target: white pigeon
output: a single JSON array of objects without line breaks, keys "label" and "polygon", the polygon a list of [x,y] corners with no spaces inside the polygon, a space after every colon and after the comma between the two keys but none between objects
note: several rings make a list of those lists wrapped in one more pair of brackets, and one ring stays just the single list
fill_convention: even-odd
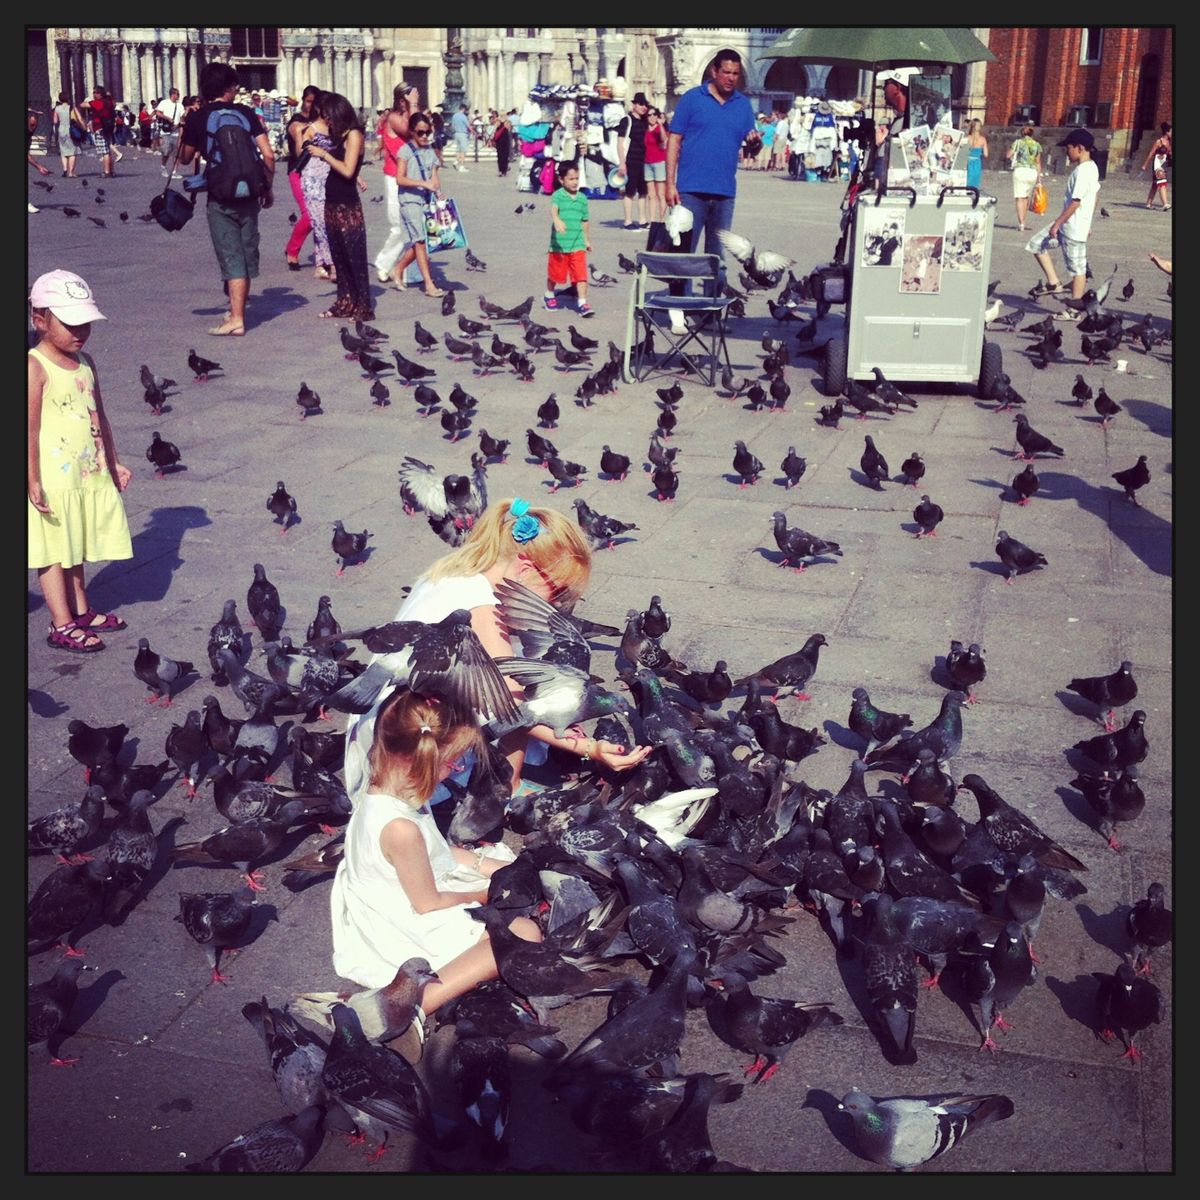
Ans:
[{"label": "white pigeon", "polygon": [[771,251],[758,252],[748,239],[729,230],[719,230],[717,236],[721,243],[746,270],[749,276],[761,286],[773,288],[778,285],[785,270],[795,265],[795,260]]},{"label": "white pigeon", "polygon": [[651,802],[635,807],[633,811],[638,820],[652,827],[661,839],[673,850],[678,849],[709,808],[712,799],[719,791],[714,786],[682,790],[664,795]]},{"label": "white pigeon", "polygon": [[996,298],[990,306],[984,311],[984,318],[985,324],[990,324],[998,319],[1003,309],[1003,302],[1000,298]]},{"label": "white pigeon", "polygon": [[682,233],[693,229],[694,219],[692,212],[681,204],[677,204],[669,210],[664,221],[664,225],[674,245],[680,245]]}]

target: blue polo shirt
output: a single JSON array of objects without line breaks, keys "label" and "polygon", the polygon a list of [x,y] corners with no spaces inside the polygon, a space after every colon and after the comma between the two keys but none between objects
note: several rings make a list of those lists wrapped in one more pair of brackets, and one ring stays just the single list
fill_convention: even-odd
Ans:
[{"label": "blue polo shirt", "polygon": [[731,197],[736,196],[736,177],[739,152],[746,135],[756,126],[756,113],[745,95],[738,90],[723,104],[711,94],[707,81],[683,94],[672,118],[669,132],[683,136],[675,185],[680,192],[696,192]]}]

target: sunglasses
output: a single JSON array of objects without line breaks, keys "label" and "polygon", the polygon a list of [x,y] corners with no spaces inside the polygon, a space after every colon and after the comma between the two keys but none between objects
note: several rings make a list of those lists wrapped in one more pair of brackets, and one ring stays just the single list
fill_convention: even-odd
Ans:
[{"label": "sunglasses", "polygon": [[415,129],[411,131],[414,136],[428,136],[432,131],[428,128],[421,128],[419,129]]}]

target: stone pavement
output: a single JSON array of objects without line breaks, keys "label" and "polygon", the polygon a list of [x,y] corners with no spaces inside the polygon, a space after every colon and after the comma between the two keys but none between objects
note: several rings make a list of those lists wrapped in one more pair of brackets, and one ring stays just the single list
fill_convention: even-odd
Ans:
[{"label": "stone pavement", "polygon": [[[126,496],[136,558],[87,572],[94,605],[122,612],[130,627],[90,659],[49,650],[41,594],[29,572],[29,815],[81,796],[81,770],[66,752],[68,720],[127,724],[140,762],[158,761],[168,729],[212,691],[232,714],[241,706],[207,679],[206,633],[232,596],[244,623],[253,562],[263,562],[289,610],[286,630],[299,642],[323,592],[344,628],[390,618],[401,591],[443,548],[423,522],[402,516],[395,470],[409,453],[445,471],[466,469],[479,427],[513,441],[508,463],[489,468],[492,496],[544,497],[549,479],[524,453],[524,431],[552,388],[564,409],[553,439],[563,454],[589,466],[582,486],[551,501],[568,513],[574,496],[639,527],[634,539],[598,556],[583,615],[614,624],[657,591],[675,620],[665,644],[675,656],[704,669],[721,656],[741,675],[795,648],[816,630],[828,637],[808,703],[784,711],[829,739],[797,772],[812,785],[838,789],[859,746],[845,726],[853,687],[864,684],[877,704],[929,721],[944,694],[936,668],[951,638],[983,645],[989,669],[955,771],[977,771],[1089,866],[1084,897],[1050,903],[1037,941],[1040,979],[1014,1003],[1001,1053],[981,1054],[973,1015],[954,983],[920,996],[915,1067],[889,1066],[871,1029],[858,962],[836,960],[828,938],[804,911],[781,942],[788,966],[754,985],[762,993],[833,1003],[846,1022],[800,1041],[777,1076],[711,1113],[717,1154],[756,1171],[872,1171],[832,1103],[853,1085],[877,1095],[1004,1091],[1017,1110],[930,1167],[961,1171],[1169,1171],[1173,1166],[1171,949],[1156,954],[1153,974],[1165,997],[1165,1021],[1138,1038],[1146,1056],[1135,1066],[1093,1035],[1095,972],[1113,972],[1126,945],[1125,912],[1158,879],[1171,897],[1171,348],[1127,351],[1128,374],[1083,363],[1076,331],[1065,329],[1066,363],[1035,372],[1016,333],[993,334],[1033,424],[1066,449],[1066,458],[1037,464],[1043,488],[1027,509],[1012,504],[1012,419],[963,389],[911,388],[920,409],[827,430],[812,421],[823,398],[808,360],[787,369],[793,393],[786,414],[757,413],[685,379],[675,443],[681,447],[679,500],[659,505],[640,466],[655,416],[653,384],[624,387],[584,411],[570,401],[582,373],[561,374],[543,353],[532,385],[430,356],[443,396],[457,379],[481,401],[471,438],[452,446],[388,375],[392,406],[373,408],[362,373],[342,356],[335,323],[316,320],[333,289],[283,265],[290,193],[263,215],[263,274],[255,283],[245,339],[206,337],[223,306],[203,213],[176,235],[136,220],[160,185],[157,157],[127,158],[106,182],[88,153],[81,180],[30,189],[28,279],[60,266],[90,281],[107,316],[90,339],[119,448],[136,476]],[[262,1044],[239,1013],[247,1001],[339,986],[330,966],[327,884],[289,892],[279,864],[324,840],[296,832],[269,861],[255,938],[228,964],[229,986],[211,985],[202,953],[175,921],[179,892],[236,888],[233,869],[161,866],[148,896],[119,928],[101,926],[82,939],[90,963],[63,1053],[82,1059],[74,1069],[50,1069],[40,1046],[28,1055],[28,1169],[33,1172],[173,1171],[281,1111]],[[1063,748],[1100,731],[1063,688],[1071,676],[1104,673],[1131,659],[1152,749],[1140,772],[1149,803],[1114,854],[1096,831]],[[436,256],[462,312],[479,319],[478,292],[507,307],[542,289],[549,198],[521,195],[482,163],[467,176],[444,173],[487,274],[465,274],[461,254]],[[1108,179],[1089,247],[1098,282],[1118,263],[1113,308],[1171,321],[1164,280],[1146,254],[1170,251],[1172,218],[1143,210],[1143,181]],[[734,227],[806,268],[831,256],[842,188],[743,173]],[[516,1170],[630,1169],[636,1158],[605,1159],[540,1086],[541,1061],[516,1049],[510,1164]],[[913,489],[863,487],[857,470],[864,432],[871,432],[893,470],[916,448],[929,467],[922,486],[947,512],[937,539],[912,539]],[[1007,176],[988,171],[984,185],[1000,196],[992,273],[1005,300],[1050,312],[1024,298],[1038,275],[1016,230]],[[200,667],[169,712],[148,704],[132,667],[137,638]],[[378,289],[376,326],[414,358],[413,318],[438,334],[457,326],[422,296]],[[840,542],[845,557],[798,575],[777,568],[771,513]],[[202,838],[222,824],[205,788],[193,802],[172,786],[151,811],[168,844]],[[379,1164],[329,1135],[310,1170],[393,1171],[413,1163],[413,1139],[398,1136]],[[746,1057],[715,1039],[698,1009],[689,1014],[683,1069],[741,1072]],[[610,274],[641,240],[620,230],[620,203],[592,203],[593,261]],[[1005,587],[993,549],[999,527],[1045,553],[1050,565]],[[729,341],[737,375],[755,370],[763,329],[779,332],[757,295]],[[587,336],[622,340],[629,287],[594,290]],[[369,561],[334,579],[331,524],[373,531]],[[1069,400],[1076,370],[1125,406],[1110,428]],[[768,468],[757,487],[739,490],[729,476],[734,439],[742,437]],[[138,380],[139,364],[179,380],[161,417],[147,411]],[[182,450],[182,468],[157,481],[143,455],[155,428]],[[603,1018],[599,997],[555,1013],[570,1046]],[[296,498],[301,522],[282,538],[264,505],[279,478]],[[1153,478],[1133,508],[1109,477],[1146,453]],[[446,1093],[448,1031],[435,1036],[420,1069],[437,1093]],[[634,457],[632,475],[620,485],[597,479],[602,443]],[[373,249],[385,233],[378,172],[369,168],[365,210]],[[791,443],[809,462],[800,486],[785,493],[776,467]],[[300,423],[294,397],[302,379],[323,396],[323,414]],[[185,361],[190,347],[223,365],[208,383],[195,383]],[[60,951],[30,958],[29,980],[49,978]],[[45,855],[29,859],[29,895],[54,867]],[[106,229],[63,216],[64,203],[106,219]],[[572,312],[533,316],[566,332]],[[441,1160],[446,1170],[474,1168],[468,1153]],[[1115,294],[1132,276],[1137,298],[1125,306]]]}]

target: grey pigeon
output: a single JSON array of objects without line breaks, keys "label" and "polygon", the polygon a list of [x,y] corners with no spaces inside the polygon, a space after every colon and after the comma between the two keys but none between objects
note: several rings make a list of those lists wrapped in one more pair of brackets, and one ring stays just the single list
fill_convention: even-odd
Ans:
[{"label": "grey pigeon", "polygon": [[208,741],[201,724],[200,710],[190,710],[183,725],[173,724],[166,738],[165,752],[180,772],[180,783],[188,786],[188,798],[194,798],[200,774],[196,767],[208,749]]},{"label": "grey pigeon", "polygon": [[69,956],[76,957],[84,953],[74,948],[74,942],[100,902],[110,868],[106,861],[90,860],[80,864],[59,867],[44,879],[27,906],[27,940],[31,948],[67,934],[65,945]]},{"label": "grey pigeon", "polygon": [[991,1036],[992,1025],[1006,1031],[1012,1026],[1003,1019],[1002,1012],[1014,1002],[1022,989],[1036,981],[1037,972],[1027,939],[1020,923],[1009,921],[990,952],[975,954],[968,959],[964,974],[964,988],[970,998],[980,1006],[981,1020],[980,1026],[984,1036],[979,1050],[997,1051],[998,1046]]},{"label": "grey pigeon", "polygon": [[786,514],[778,511],[773,514],[773,534],[777,545],[782,553],[781,566],[791,566],[800,574],[817,558],[827,555],[842,556],[842,551],[838,543],[825,540],[797,527],[788,528]]},{"label": "grey pigeon", "polygon": [[310,387],[302,380],[296,399],[296,404],[302,408],[301,420],[306,419],[309,414],[321,410],[321,399],[318,393]]},{"label": "grey pigeon", "polygon": [[89,786],[79,803],[64,805],[28,823],[27,836],[28,851],[54,851],[61,865],[73,865],[88,861],[90,856],[76,853],[78,847],[96,834],[100,827],[105,811],[105,792],[100,786]]},{"label": "grey pigeon", "polygon": [[1123,487],[1127,499],[1137,505],[1135,492],[1147,484],[1151,478],[1147,465],[1147,456],[1139,455],[1136,464],[1132,467],[1113,473],[1111,477]]},{"label": "grey pigeon", "polygon": [[744,441],[738,440],[735,444],[735,452],[733,460],[733,470],[740,477],[739,488],[744,488],[752,484],[756,483],[764,467],[761,461],[752,453],[748,450]]},{"label": "grey pigeon", "polygon": [[961,707],[966,700],[965,692],[951,691],[944,696],[937,717],[925,728],[911,733],[903,732],[898,741],[889,746],[882,746],[867,755],[867,761],[872,767],[901,773],[907,770],[923,747],[932,750],[939,762],[946,763],[957,754],[961,744],[963,733]]},{"label": "grey pigeon", "polygon": [[989,838],[1001,850],[1010,855],[1030,854],[1043,866],[1072,871],[1086,871],[1087,867],[1047,835],[1028,817],[1018,809],[1004,800],[979,774],[964,775],[959,790],[971,791],[979,805],[981,822]]},{"label": "grey pigeon", "polygon": [[632,522],[624,522],[592,509],[583,499],[576,499],[572,503],[576,511],[578,523],[587,536],[592,549],[614,549],[616,544],[615,539],[624,533],[637,530],[638,526]]},{"label": "grey pigeon", "polygon": [[61,962],[52,977],[40,983],[28,985],[26,1017],[28,1046],[45,1042],[51,1066],[60,1067],[73,1066],[79,1058],[65,1059],[58,1054],[63,1025],[73,1006],[78,992],[78,976],[85,966],[77,957]]},{"label": "grey pigeon", "polygon": [[310,644],[318,640],[328,643],[329,639],[339,637],[342,631],[341,627],[332,613],[331,608],[331,598],[327,595],[321,595],[318,600],[317,612],[312,623],[308,627],[306,635],[306,643]]},{"label": "grey pigeon", "polygon": [[918,538],[927,537],[936,537],[936,528],[944,518],[944,510],[937,504],[932,502],[928,494],[923,494],[920,502],[913,510],[912,515],[919,528],[918,532],[914,536]]},{"label": "grey pigeon", "polygon": [[819,633],[810,635],[800,650],[776,660],[760,669],[735,681],[735,686],[743,686],[752,678],[765,688],[785,688],[800,701],[812,699],[804,690],[817,668],[820,649],[828,644],[824,635]]},{"label": "grey pigeon", "polygon": [[872,1161],[903,1171],[912,1170],[952,1149],[971,1132],[983,1126],[1012,1116],[1015,1110],[1012,1100],[1001,1094],[978,1095],[941,1094],[918,1098],[904,1097],[876,1099],[856,1089],[844,1095],[839,1107],[851,1115],[860,1149]]},{"label": "grey pigeon", "polygon": [[1036,551],[1009,535],[1006,530],[999,530],[995,551],[1006,569],[1005,583],[1011,585],[1016,575],[1038,567],[1048,565],[1048,561],[1042,553]]},{"label": "grey pigeon", "polygon": [[946,657],[946,671],[954,687],[967,693],[966,703],[971,704],[978,703],[972,689],[985,678],[987,669],[983,657],[983,651],[979,644],[975,643],[964,649],[962,643],[952,639],[950,650]]},{"label": "grey pigeon", "polygon": [[157,839],[147,811],[155,799],[151,791],[143,789],[134,792],[129,800],[126,813],[111,833],[105,850],[110,872],[104,888],[103,914],[109,925],[118,923],[135,901],[157,858]]},{"label": "grey pigeon", "polygon": [[807,469],[806,460],[796,452],[795,446],[789,446],[787,454],[780,464],[785,477],[785,490],[797,485]]},{"label": "grey pigeon", "polygon": [[1109,733],[1075,743],[1073,748],[1081,752],[1105,769],[1130,767],[1144,761],[1148,753],[1148,743],[1144,731],[1146,712],[1136,709],[1125,726]]},{"label": "grey pigeon", "polygon": [[1067,685],[1067,689],[1097,705],[1102,712],[1105,732],[1110,734],[1116,727],[1114,719],[1116,709],[1130,703],[1138,694],[1137,684],[1132,675],[1132,663],[1126,659],[1111,675],[1091,677],[1079,677],[1071,679]]},{"label": "grey pigeon", "polygon": [[146,458],[154,465],[156,478],[162,479],[167,468],[176,465],[181,459],[181,453],[176,445],[163,439],[158,431],[154,431],[152,435],[152,441],[145,453]]},{"label": "grey pigeon", "polygon": [[297,515],[297,507],[295,498],[288,493],[282,480],[279,480],[276,489],[267,500],[266,509],[273,514],[275,521],[281,525],[281,536],[285,534]]},{"label": "grey pigeon", "polygon": [[228,680],[219,660],[219,654],[222,649],[228,650],[240,660],[243,644],[244,632],[237,616],[235,600],[230,599],[225,601],[221,618],[210,628],[207,646],[207,651],[212,670],[212,681],[220,686],[227,684]]},{"label": "grey pigeon", "polygon": [[886,460],[876,447],[872,435],[866,435],[864,440],[865,444],[864,451],[860,459],[860,466],[869,483],[877,490],[882,490],[882,482],[889,479],[889,469]]},{"label": "grey pigeon", "polygon": [[892,909],[892,897],[884,893],[863,901],[863,909],[868,921],[867,928],[857,936],[861,947],[863,970],[871,1008],[887,1038],[881,1044],[888,1061],[898,1064],[912,1064],[918,1060],[913,1044],[916,1019],[918,988],[915,953]]},{"label": "grey pigeon", "polygon": [[221,828],[198,842],[177,844],[172,850],[172,864],[203,863],[226,863],[239,866],[250,888],[255,891],[264,890],[258,879],[260,871],[250,871],[250,864],[268,855],[279,845],[291,824],[303,815],[305,804],[299,799],[288,801],[272,816],[254,818]]},{"label": "grey pigeon", "polygon": [[1020,413],[1013,419],[1017,426],[1016,439],[1022,450],[1014,457],[1032,460],[1039,454],[1054,454],[1061,458],[1066,452],[1032,427],[1024,414]]},{"label": "grey pigeon", "polygon": [[271,679],[248,670],[230,650],[223,649],[218,652],[217,658],[233,692],[243,703],[248,713],[252,713],[258,709],[262,702],[264,695],[270,692],[278,692],[278,686]]},{"label": "grey pigeon", "polygon": [[155,653],[150,647],[148,639],[139,637],[137,654],[134,663],[134,674],[152,691],[146,700],[151,704],[162,698],[164,707],[170,707],[173,686],[194,670],[190,662],[174,660],[166,656]]},{"label": "grey pigeon", "polygon": [[1096,413],[1102,417],[1101,424],[1103,428],[1107,428],[1108,423],[1122,410],[1122,406],[1108,395],[1102,384],[1094,402],[1094,406]]},{"label": "grey pigeon", "polygon": [[1032,463],[1027,463],[1023,470],[1014,477],[1011,483],[1013,490],[1020,498],[1017,503],[1022,506],[1027,506],[1035,493],[1039,490],[1040,482]]},{"label": "grey pigeon", "polygon": [[70,755],[85,768],[84,783],[88,784],[94,769],[113,762],[119,753],[130,728],[123,723],[108,727],[91,727],[81,720],[75,719],[68,723],[69,736],[67,746]]},{"label": "grey pigeon", "polygon": [[357,1014],[363,1034],[372,1041],[386,1043],[400,1037],[411,1024],[424,987],[428,983],[440,980],[425,958],[415,957],[407,960],[399,966],[392,981],[383,987],[357,991],[347,995],[335,992],[310,992],[297,995],[288,1007],[313,1022],[334,1029],[333,1012],[334,1004],[345,1003]]},{"label": "grey pigeon", "polygon": [[187,1166],[187,1171],[222,1173],[258,1173],[271,1174],[299,1172],[315,1155],[323,1142],[325,1109],[319,1105],[312,1105],[298,1114],[263,1122],[213,1152],[201,1161]]},{"label": "grey pigeon", "polygon": [[866,689],[858,686],[852,693],[852,705],[848,721],[849,728],[866,742],[864,757],[877,746],[889,741],[904,729],[913,725],[910,714],[891,713],[874,706]]},{"label": "grey pigeon", "polygon": [[1134,944],[1133,963],[1139,973],[1150,974],[1150,959],[1152,951],[1170,942],[1173,935],[1173,914],[1165,905],[1165,889],[1161,883],[1153,882],[1149,885],[1146,897],[1138,901],[1130,911],[1127,920],[1127,929]]},{"label": "grey pigeon", "polygon": [[925,474],[926,466],[918,452],[914,452],[902,463],[901,472],[904,484],[915,488],[920,480]]},{"label": "grey pigeon", "polygon": [[296,1022],[289,1011],[271,1007],[264,996],[260,1002],[249,1002],[241,1008],[242,1015],[258,1032],[265,1042],[271,1070],[284,1105],[292,1114],[300,1114],[312,1105],[334,1106],[321,1080],[327,1049],[326,1042]]},{"label": "grey pigeon", "polygon": [[524,689],[525,698],[518,706],[518,715],[514,722],[497,722],[493,731],[498,735],[503,731],[529,724],[547,724],[554,730],[557,737],[572,736],[571,731],[583,721],[617,712],[629,714],[629,705],[624,699],[592,683],[587,674],[573,667],[513,657],[499,657],[493,661],[503,675],[515,679]]},{"label": "grey pigeon", "polygon": [[[306,711],[322,702],[323,698],[337,688],[342,672],[337,660],[307,647],[297,650],[288,636],[284,635],[278,643],[268,643],[266,661],[268,671],[282,691],[298,692],[300,707]],[[321,711],[317,717],[324,717]]]},{"label": "grey pigeon", "polygon": [[331,547],[336,557],[341,560],[339,568],[335,574],[339,577],[344,575],[345,568],[352,560],[361,559],[366,548],[366,544],[371,534],[367,529],[357,533],[347,532],[341,519],[335,521]]},{"label": "grey pigeon", "polygon": [[1121,846],[1116,837],[1115,828],[1117,823],[1133,820],[1140,816],[1145,806],[1145,795],[1137,780],[1137,767],[1130,766],[1123,771],[1119,777],[1080,775],[1071,781],[1071,786],[1078,788],[1084,795],[1090,806],[1097,813],[1099,832],[1106,837],[1111,850],[1119,850]]},{"label": "grey pigeon", "polygon": [[254,563],[254,578],[247,592],[247,609],[253,623],[260,631],[264,640],[273,640],[277,638],[283,622],[279,592],[273,583],[267,578],[265,569],[261,563]]},{"label": "grey pigeon", "polygon": [[174,919],[181,922],[189,934],[203,949],[211,969],[212,982],[228,983],[228,979],[218,971],[220,949],[235,945],[249,928],[253,915],[254,893],[249,887],[234,893],[181,893],[179,897],[180,912]]},{"label": "grey pigeon", "polygon": [[507,1151],[505,1142],[512,1096],[512,1083],[508,1047],[501,1038],[490,1036],[463,1036],[461,1032],[455,1040],[450,1059],[450,1075],[455,1087],[461,1108],[468,1120],[478,1128],[482,1141],[481,1153],[485,1161],[494,1163],[502,1159]]},{"label": "grey pigeon", "polygon": [[504,578],[494,587],[498,600],[497,613],[505,628],[520,641],[524,657],[572,666],[587,672],[590,668],[591,649],[577,621],[559,610],[522,584]]},{"label": "grey pigeon", "polygon": [[1134,1043],[1135,1034],[1162,1020],[1162,997],[1157,987],[1147,979],[1140,977],[1130,964],[1122,962],[1112,976],[1094,973],[1100,984],[1097,1003],[1101,1026],[1100,1037],[1107,1042],[1119,1036],[1126,1048],[1122,1056],[1135,1062],[1144,1056]]}]

